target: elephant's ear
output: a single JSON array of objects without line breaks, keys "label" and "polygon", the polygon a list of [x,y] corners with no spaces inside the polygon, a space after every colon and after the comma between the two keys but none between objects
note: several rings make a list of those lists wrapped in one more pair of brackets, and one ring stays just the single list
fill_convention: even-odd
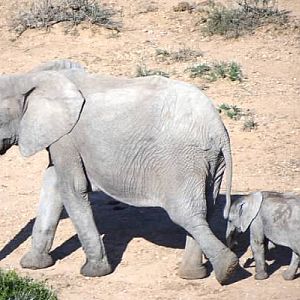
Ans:
[{"label": "elephant's ear", "polygon": [[24,90],[27,90],[27,96],[24,97],[23,108],[23,116],[20,123],[18,144],[19,144],[21,154],[25,156],[30,156],[39,151],[44,149],[71,131],[76,124],[78,120],[85,101],[81,93],[71,81],[61,74],[51,71],[31,74],[27,76],[22,84]]},{"label": "elephant's ear", "polygon": [[244,197],[239,206],[240,226],[242,232],[245,232],[248,228],[257,215],[261,206],[261,205],[263,198],[261,192],[257,192],[252,194],[247,197]]}]

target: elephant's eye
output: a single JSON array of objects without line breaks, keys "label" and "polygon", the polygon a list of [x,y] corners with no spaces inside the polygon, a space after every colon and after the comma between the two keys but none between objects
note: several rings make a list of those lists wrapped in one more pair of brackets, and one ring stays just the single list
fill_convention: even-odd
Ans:
[{"label": "elephant's eye", "polygon": [[239,209],[239,216],[240,218],[243,213],[243,207],[244,203],[242,203]]}]

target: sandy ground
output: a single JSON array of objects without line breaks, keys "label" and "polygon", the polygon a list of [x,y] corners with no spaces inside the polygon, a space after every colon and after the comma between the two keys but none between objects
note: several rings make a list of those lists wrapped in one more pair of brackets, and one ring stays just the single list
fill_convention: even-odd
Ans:
[{"label": "sandy ground", "polygon": [[[300,193],[300,46],[300,27],[285,30],[268,27],[236,40],[225,40],[219,37],[203,37],[197,25],[197,13],[174,12],[172,8],[178,1],[111,0],[105,3],[122,11],[123,30],[119,33],[85,24],[79,27],[77,33],[65,35],[63,25],[57,25],[48,32],[34,30],[26,31],[19,39],[14,39],[12,33],[8,32],[8,20],[14,9],[14,3],[0,0],[0,73],[12,73],[26,71],[47,60],[62,58],[74,59],[84,64],[90,71],[123,76],[134,76],[138,64],[168,72],[174,78],[191,82],[204,88],[206,94],[212,98],[215,104],[226,103],[233,104],[245,110],[249,109],[254,115],[259,128],[250,132],[242,131],[243,120],[235,121],[224,116],[224,121],[231,135],[234,163],[233,194],[259,190],[287,191]],[[45,281],[56,290],[60,299],[268,299],[300,299],[300,278],[290,282],[284,281],[281,274],[289,262],[290,252],[286,249],[278,249],[268,256],[270,278],[264,281],[255,281],[252,275],[254,271],[253,263],[243,271],[239,271],[228,286],[220,286],[212,274],[204,280],[188,281],[181,279],[176,275],[183,251],[184,243],[184,232],[172,223],[163,211],[153,208],[134,208],[122,204],[111,205],[109,198],[104,195],[95,195],[90,198],[99,230],[103,236],[109,257],[115,271],[104,278],[84,278],[79,273],[80,266],[84,263],[84,255],[71,222],[66,216],[62,217],[54,242],[52,255],[56,260],[55,265],[47,269],[34,271],[20,269],[19,260],[30,247],[30,237],[38,201],[42,173],[47,164],[47,154],[43,152],[25,160],[21,157],[17,148],[12,148],[6,155],[0,158],[0,196],[1,200],[0,221],[1,228],[0,245],[0,268],[14,268],[22,274]],[[199,79],[192,79],[183,71],[196,61],[233,60],[238,62],[247,78],[243,83],[235,83],[225,80],[209,83]],[[155,53],[156,48],[172,51],[187,48],[203,52],[203,56],[189,62],[158,62]],[[290,10],[294,18],[300,18],[300,2],[293,0],[279,0],[279,7]],[[252,257],[245,238],[239,250],[241,266]],[[149,9],[149,4],[158,9]]]}]

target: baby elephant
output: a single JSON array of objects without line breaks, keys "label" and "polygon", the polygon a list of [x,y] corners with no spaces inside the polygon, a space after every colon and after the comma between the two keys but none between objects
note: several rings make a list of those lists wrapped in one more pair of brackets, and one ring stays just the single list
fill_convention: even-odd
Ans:
[{"label": "baby elephant", "polygon": [[268,278],[265,267],[264,244],[265,237],[273,243],[291,248],[293,252],[291,261],[289,266],[283,275],[284,279],[289,280],[294,279],[299,265],[300,256],[300,197],[289,193],[263,192],[257,192],[246,196],[241,197],[232,204],[230,210],[227,227],[227,231],[226,235],[228,245],[232,244],[232,238],[235,231],[241,232],[245,232],[250,225],[250,242],[256,266],[256,272],[255,279],[260,280]]}]

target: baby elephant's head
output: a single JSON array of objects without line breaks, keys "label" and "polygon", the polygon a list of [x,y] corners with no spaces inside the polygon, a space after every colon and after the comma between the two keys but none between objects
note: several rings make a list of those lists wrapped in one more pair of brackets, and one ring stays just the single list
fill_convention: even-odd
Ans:
[{"label": "baby elephant's head", "polygon": [[234,236],[236,232],[245,232],[248,228],[257,215],[261,206],[262,201],[263,197],[261,192],[257,192],[244,196],[239,197],[237,200],[233,201],[232,206],[231,204],[227,225],[226,237],[228,247],[232,247],[234,243]]}]

